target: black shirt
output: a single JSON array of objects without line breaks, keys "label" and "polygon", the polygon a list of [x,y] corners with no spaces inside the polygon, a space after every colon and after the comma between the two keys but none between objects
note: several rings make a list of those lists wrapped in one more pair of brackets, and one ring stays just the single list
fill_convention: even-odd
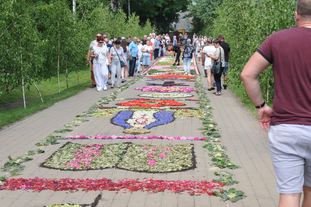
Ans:
[{"label": "black shirt", "polygon": [[229,60],[230,47],[229,44],[223,41],[221,43],[220,41],[220,46],[223,48],[225,57],[225,62],[228,62]]}]

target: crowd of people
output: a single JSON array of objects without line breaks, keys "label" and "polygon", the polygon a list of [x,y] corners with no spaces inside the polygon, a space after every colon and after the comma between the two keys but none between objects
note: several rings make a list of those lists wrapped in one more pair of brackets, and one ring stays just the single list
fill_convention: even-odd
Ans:
[{"label": "crowd of people", "polygon": [[153,33],[146,35],[141,39],[134,37],[124,38],[126,37],[109,39],[106,34],[98,33],[95,40],[90,43],[90,45],[87,57],[90,64],[91,72],[92,87],[96,87],[97,91],[106,90],[108,89],[108,83],[111,84],[111,88],[118,87],[120,86],[121,82],[125,82],[127,78],[137,76],[148,67],[150,66],[152,62],[159,57],[164,56],[168,50],[172,49],[170,36],[168,34],[164,35],[157,35]]},{"label": "crowd of people", "polygon": [[[204,68],[204,72],[208,82],[208,91],[213,91],[216,87],[215,95],[220,96],[222,92],[222,88],[227,89],[227,77],[229,65],[230,46],[225,40],[224,35],[219,35],[218,38],[214,39],[207,37],[194,37],[195,54],[197,55],[199,62],[200,60]],[[223,83],[222,81],[223,78]]]},{"label": "crowd of people", "polygon": [[[118,87],[129,78],[136,76],[149,67],[154,60],[169,53],[173,53],[175,60],[173,66],[180,65],[182,59],[183,66],[185,74],[190,74],[190,68],[194,54],[203,63],[205,74],[208,80],[209,91],[216,89],[215,95],[221,95],[222,88],[226,89],[227,85],[225,82],[228,69],[228,65],[230,48],[221,35],[215,40],[205,37],[198,37],[194,35],[192,40],[187,33],[178,35],[170,36],[169,34],[161,35],[157,35],[153,33],[146,35],[141,39],[135,37],[110,39],[104,34],[100,33],[96,35],[96,39],[91,42],[88,54],[88,60],[90,64],[91,70],[92,87],[96,87],[97,91],[107,90],[110,83],[111,88]],[[220,83],[223,76],[224,84]],[[220,67],[214,67],[218,65]]]}]

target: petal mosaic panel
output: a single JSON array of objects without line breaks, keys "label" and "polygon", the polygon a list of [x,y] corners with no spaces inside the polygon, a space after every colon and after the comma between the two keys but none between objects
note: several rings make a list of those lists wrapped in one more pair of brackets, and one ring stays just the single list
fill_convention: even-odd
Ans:
[{"label": "petal mosaic panel", "polygon": [[195,168],[195,159],[193,145],[191,144],[165,145],[142,145],[130,143],[100,144],[81,144],[68,142],[56,152],[41,165],[43,167],[68,171],[95,170],[110,168],[118,168],[137,172],[160,173],[164,173],[188,170]]}]

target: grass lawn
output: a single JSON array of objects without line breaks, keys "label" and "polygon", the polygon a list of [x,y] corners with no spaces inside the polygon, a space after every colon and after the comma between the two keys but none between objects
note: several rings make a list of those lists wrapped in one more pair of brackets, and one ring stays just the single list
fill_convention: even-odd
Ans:
[{"label": "grass lawn", "polygon": [[[58,93],[57,77],[54,77],[48,80],[43,81],[37,85],[43,97],[44,103],[41,102],[40,97],[35,87],[33,86],[26,90],[26,94],[27,108],[23,109],[22,91],[21,89],[17,89],[13,91],[9,94],[4,94],[0,96],[0,128],[23,118],[29,115],[39,111],[48,107],[59,101],[67,98],[72,96],[85,89],[90,85],[90,74],[89,70],[85,69],[80,71],[77,73],[74,72],[69,74],[68,83],[69,87],[67,90],[66,85],[65,77],[63,74],[60,78],[61,86],[61,91],[62,92]],[[78,81],[78,75],[79,77],[79,84]]]}]

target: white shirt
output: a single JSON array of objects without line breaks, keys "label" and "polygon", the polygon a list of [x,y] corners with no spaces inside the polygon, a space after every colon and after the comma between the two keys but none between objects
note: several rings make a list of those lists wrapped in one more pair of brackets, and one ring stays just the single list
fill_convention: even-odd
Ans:
[{"label": "white shirt", "polygon": [[213,64],[213,60],[209,57],[206,55],[215,55],[216,49],[213,45],[207,45],[209,46],[205,46],[203,49],[203,53],[205,53],[205,66],[207,66],[211,67]]},{"label": "white shirt", "polygon": [[[219,62],[220,60],[223,67],[225,64],[224,50],[223,49],[220,45],[219,48],[215,49],[217,50],[216,53],[217,58],[220,54],[220,56],[219,58],[220,58]],[[220,49],[220,53],[219,52]]]},{"label": "white shirt", "polygon": [[117,62],[121,60],[122,61],[124,62],[125,61],[125,57],[124,57],[125,55],[122,47],[121,46],[118,50],[115,46],[111,48],[110,51],[110,52],[112,59],[113,62]]},{"label": "white shirt", "polygon": [[152,49],[150,46],[146,45],[144,45],[142,49],[143,55],[146,56],[151,55],[149,54]]},{"label": "white shirt", "polygon": [[95,45],[96,46],[98,44],[97,40],[93,40],[90,44],[89,49],[92,51]]},{"label": "white shirt", "polygon": [[106,45],[104,45],[100,47],[97,45],[93,47],[93,49],[95,56],[94,60],[94,64],[103,64],[108,63],[108,58],[107,58],[109,50],[108,49]]},{"label": "white shirt", "polygon": [[140,44],[138,44],[138,58],[140,59],[142,56],[142,50],[143,46],[140,42]]}]

